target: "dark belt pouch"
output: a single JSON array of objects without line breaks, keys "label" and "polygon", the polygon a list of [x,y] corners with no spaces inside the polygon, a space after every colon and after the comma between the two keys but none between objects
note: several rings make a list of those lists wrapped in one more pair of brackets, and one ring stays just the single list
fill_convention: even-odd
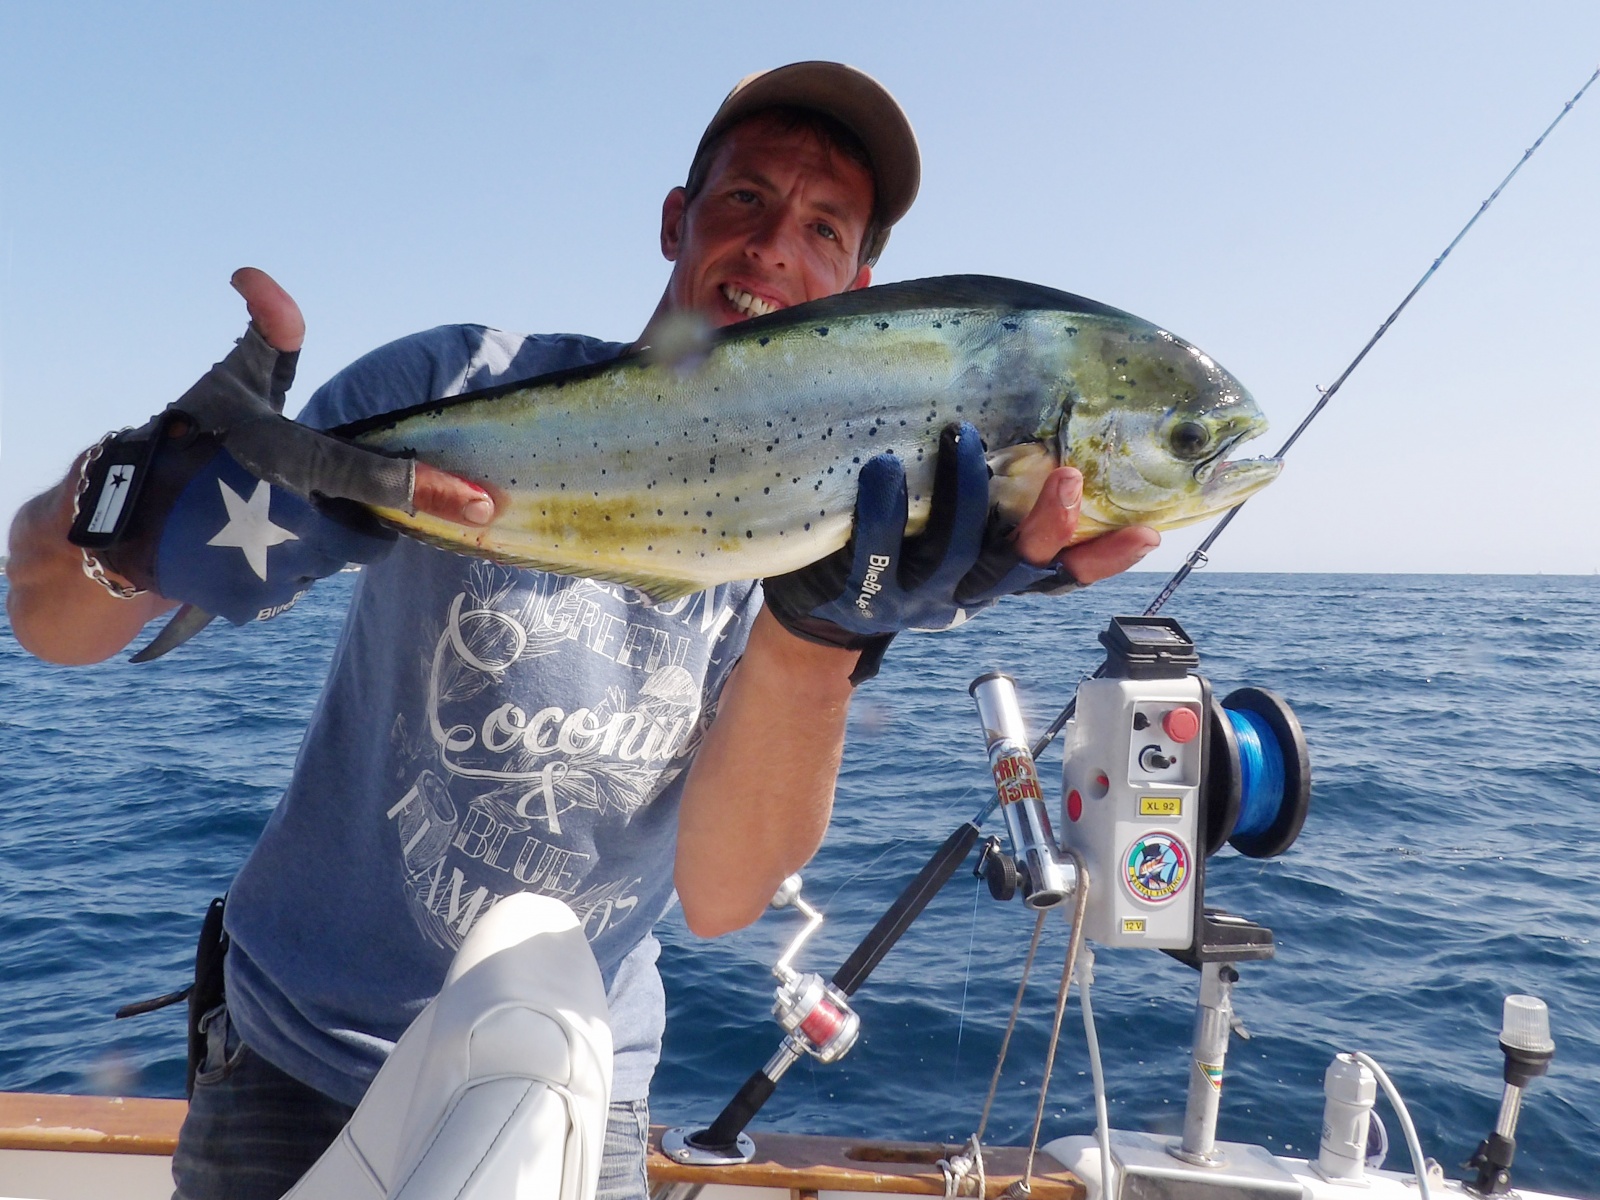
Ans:
[{"label": "dark belt pouch", "polygon": [[192,1096],[197,1071],[206,1051],[206,1039],[199,1027],[202,1016],[224,1002],[224,963],[229,941],[223,927],[224,898],[219,897],[212,900],[205,914],[197,946],[195,964],[195,981],[188,997],[188,1059],[186,1077],[186,1094]]},{"label": "dark belt pouch", "polygon": [[206,1038],[199,1028],[201,1019],[224,1002],[224,962],[229,942],[223,927],[224,897],[211,900],[203,920],[196,951],[194,982],[179,990],[160,997],[127,1005],[116,1011],[115,1016],[120,1019],[154,1011],[187,1000],[187,1049],[186,1094],[192,1097],[196,1074],[206,1052]]}]

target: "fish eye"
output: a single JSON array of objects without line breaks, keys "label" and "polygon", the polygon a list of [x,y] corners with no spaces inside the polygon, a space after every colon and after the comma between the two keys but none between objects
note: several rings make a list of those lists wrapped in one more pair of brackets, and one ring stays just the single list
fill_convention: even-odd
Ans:
[{"label": "fish eye", "polygon": [[1204,452],[1211,440],[1209,432],[1204,425],[1193,421],[1183,421],[1174,426],[1168,436],[1170,448],[1177,457],[1185,459],[1197,458]]}]

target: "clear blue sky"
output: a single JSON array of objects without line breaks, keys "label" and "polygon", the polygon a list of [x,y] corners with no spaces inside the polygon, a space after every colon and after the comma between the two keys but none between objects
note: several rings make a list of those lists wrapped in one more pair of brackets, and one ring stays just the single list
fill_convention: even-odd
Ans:
[{"label": "clear blue sky", "polygon": [[[700,129],[733,80],[751,70],[809,56],[845,59],[875,74],[900,96],[919,132],[926,164],[922,199],[894,235],[880,280],[969,271],[1008,275],[1080,292],[1155,320],[1204,347],[1250,386],[1277,427],[1257,447],[1274,447],[1600,59],[1600,4],[1536,3],[742,4],[24,4],[0,7],[0,523],[107,428],[138,422],[184,389],[243,329],[244,313],[225,283],[235,265],[267,268],[300,299],[310,327],[298,398],[350,359],[387,339],[448,320],[632,338],[652,309],[667,274],[656,243],[660,198],[681,178]],[[1561,127],[1292,454],[1284,477],[1250,506],[1213,555],[1217,569],[1568,572],[1600,570],[1600,333],[1600,85]],[[1155,565],[1171,565],[1199,534],[1178,531]]]}]

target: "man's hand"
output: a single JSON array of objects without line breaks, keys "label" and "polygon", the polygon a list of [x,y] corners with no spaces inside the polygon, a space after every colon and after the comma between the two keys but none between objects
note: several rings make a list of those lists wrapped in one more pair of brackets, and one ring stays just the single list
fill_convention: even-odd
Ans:
[{"label": "man's hand", "polygon": [[1075,468],[1063,465],[1049,474],[1032,510],[1018,526],[1012,541],[1022,561],[1038,566],[1057,565],[1085,586],[1129,569],[1160,544],[1160,533],[1147,526],[1129,526],[1071,546],[1079,522],[1083,483],[1082,474]]},{"label": "man's hand", "polygon": [[852,539],[845,548],[801,570],[765,581],[768,610],[791,632],[810,641],[862,651],[854,681],[871,678],[891,638],[902,629],[935,630],[951,627],[1005,595],[1028,591],[1059,591],[1101,579],[1134,563],[1160,540],[1153,530],[1133,527],[1068,549],[1077,528],[1082,486],[1082,476],[1070,467],[1051,474],[1034,508],[1014,532],[1003,526],[989,509],[989,473],[981,441],[971,424],[946,428],[941,437],[930,516],[925,532],[909,539],[904,534],[908,505],[904,467],[894,455],[878,455],[861,469]]},{"label": "man's hand", "polygon": [[[103,661],[129,644],[148,621],[170,610],[174,603],[151,591],[130,600],[119,599],[85,574],[81,550],[67,539],[74,515],[74,497],[87,454],[78,457],[62,482],[23,505],[10,530],[8,573],[8,607],[15,636],[28,651],[46,660],[65,664]],[[235,273],[232,284],[245,300],[257,333],[271,349],[287,354],[297,351],[304,340],[305,324],[295,301],[264,272],[246,267]],[[413,496],[417,509],[469,526],[480,525],[493,518],[493,501],[474,484],[418,463]],[[134,582],[109,569],[105,576],[125,589]]]},{"label": "man's hand", "polygon": [[[284,352],[300,350],[305,335],[305,323],[297,303],[270,276],[256,268],[245,267],[235,272],[230,283],[245,300],[249,316],[264,339],[274,348]],[[416,510],[469,527],[487,525],[494,517],[494,502],[481,488],[461,478],[419,462],[415,469],[413,500]]]},{"label": "man's hand", "polygon": [[[265,273],[244,268],[232,279],[251,313],[251,325],[235,349],[148,425],[107,442],[90,480],[82,508],[93,513],[73,528],[72,539],[136,586],[240,624],[277,615],[293,605],[311,584],[351,562],[372,563],[388,553],[396,537],[359,504],[415,510],[415,464],[362,449],[290,421],[282,413],[304,337],[304,321],[294,300]],[[493,509],[481,490],[439,472],[425,473],[425,500],[454,520]]]}]

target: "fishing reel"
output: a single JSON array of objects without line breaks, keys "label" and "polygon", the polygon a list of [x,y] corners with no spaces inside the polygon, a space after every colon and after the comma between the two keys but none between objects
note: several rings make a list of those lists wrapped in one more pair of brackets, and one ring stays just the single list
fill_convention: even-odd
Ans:
[{"label": "fishing reel", "polygon": [[801,897],[802,877],[792,874],[783,882],[769,905],[775,909],[793,907],[808,919],[805,927],[795,936],[772,970],[779,982],[774,998],[773,1015],[783,1029],[793,1052],[809,1054],[824,1064],[840,1059],[855,1045],[861,1021],[843,992],[819,974],[798,972],[790,965],[804,943],[821,924],[823,915]]},{"label": "fishing reel", "polygon": [[1310,766],[1303,730],[1286,702],[1263,688],[1242,688],[1218,701],[1202,675],[1193,642],[1174,619],[1161,617],[1117,617],[1099,637],[1109,656],[1101,672],[1081,685],[1065,733],[1060,838],[1052,832],[1010,677],[995,672],[981,677],[970,688],[979,710],[1010,847],[1008,854],[993,837],[986,842],[977,868],[998,900],[1020,896],[1035,909],[1057,906],[1074,893],[1078,860],[1092,880],[1084,920],[1084,935],[1105,947],[1138,946],[1166,950],[1189,960],[1266,957],[1272,952],[1269,931],[1204,910],[1204,861],[1228,844],[1249,858],[1281,855],[1295,842],[1310,805]]},{"label": "fishing reel", "polygon": [[[663,1133],[661,1151],[679,1163],[701,1166],[731,1165],[749,1161],[755,1154],[754,1142],[744,1129],[773,1092],[782,1076],[806,1054],[825,1064],[839,1060],[856,1044],[861,1020],[849,1002],[848,965],[830,981],[819,974],[794,970],[792,963],[806,941],[821,926],[824,916],[801,896],[802,878],[796,873],[782,883],[769,904],[774,909],[793,908],[807,920],[771,969],[778,981],[772,1012],[785,1035],[777,1051],[747,1080],[714,1121],[706,1128],[676,1127]],[[880,959],[892,940],[876,953]]]}]

